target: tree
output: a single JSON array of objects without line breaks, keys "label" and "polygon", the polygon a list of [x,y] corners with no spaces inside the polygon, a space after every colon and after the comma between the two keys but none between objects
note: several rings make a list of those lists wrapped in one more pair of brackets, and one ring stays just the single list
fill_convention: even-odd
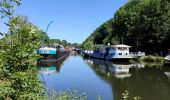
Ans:
[{"label": "tree", "polygon": [[10,20],[14,12],[14,10],[15,6],[19,6],[21,4],[21,0],[3,0],[1,1],[0,2],[0,11],[2,15],[1,18],[6,17],[8,17],[9,21]]},{"label": "tree", "polygon": [[108,42],[114,44],[121,43],[122,39],[124,44],[130,45],[132,46],[134,51],[136,51],[140,50],[146,52],[146,54],[149,54],[160,53],[160,51],[164,51],[166,54],[167,49],[170,48],[170,45],[166,44],[170,42],[169,36],[170,32],[170,5],[169,0],[131,0],[127,3],[116,12],[113,18],[103,24],[94,31],[83,43],[83,45],[90,42],[98,44],[107,44]]}]

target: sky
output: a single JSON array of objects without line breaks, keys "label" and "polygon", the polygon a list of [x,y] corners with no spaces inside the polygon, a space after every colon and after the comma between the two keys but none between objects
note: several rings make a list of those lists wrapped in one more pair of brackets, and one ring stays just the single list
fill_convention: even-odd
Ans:
[{"label": "sky", "polygon": [[[59,39],[63,40],[64,39],[71,43],[82,43],[95,29],[108,20],[113,17],[115,12],[129,0],[22,0],[22,5],[16,8],[15,13],[17,15],[22,15],[27,16],[30,22],[31,22],[37,26],[41,29],[45,31],[48,25],[52,20],[53,22],[49,27],[48,31],[47,32],[48,36],[52,39]],[[4,32],[8,29],[0,21],[0,31],[1,29],[3,33]]]}]

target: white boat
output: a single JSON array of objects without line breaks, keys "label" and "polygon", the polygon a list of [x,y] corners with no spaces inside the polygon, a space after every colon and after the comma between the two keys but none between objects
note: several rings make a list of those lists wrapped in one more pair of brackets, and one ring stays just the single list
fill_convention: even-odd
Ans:
[{"label": "white boat", "polygon": [[86,51],[85,50],[84,55],[87,56],[100,59],[109,60],[127,60],[131,59],[136,56],[142,56],[146,54],[142,52],[134,52],[136,53],[132,52],[129,52],[129,49],[131,46],[121,44],[119,45],[112,45],[104,46],[99,50],[90,51]]},{"label": "white boat", "polygon": [[169,56],[168,54],[165,58],[165,60],[170,61],[170,48],[169,51]]},{"label": "white boat", "polygon": [[170,61],[170,55],[167,55],[165,58],[165,60]]}]

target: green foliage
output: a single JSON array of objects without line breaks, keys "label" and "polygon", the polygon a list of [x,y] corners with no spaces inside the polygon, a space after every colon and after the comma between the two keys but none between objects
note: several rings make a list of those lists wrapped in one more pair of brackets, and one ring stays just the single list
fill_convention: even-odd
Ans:
[{"label": "green foliage", "polygon": [[93,45],[92,41],[87,41],[89,42],[85,42],[83,45],[83,48],[86,50],[93,50],[94,48],[94,43]]},{"label": "green foliage", "polygon": [[163,57],[155,56],[150,55],[148,56],[144,56],[140,58],[140,61],[147,62],[149,62],[154,63],[152,62],[159,63],[163,63],[165,61]]},{"label": "green foliage", "polygon": [[57,43],[58,44],[62,44],[62,41],[59,39],[50,39],[50,44],[54,44]]},{"label": "green foliage", "polygon": [[37,100],[41,100],[44,98],[45,94],[44,89],[41,82],[39,81],[36,66],[36,61],[39,57],[36,53],[37,48],[38,48],[41,43],[42,38],[41,34],[38,34],[42,31],[35,26],[29,22],[28,21],[25,17],[18,16],[13,18],[10,21],[10,29],[12,30],[13,34],[10,35],[6,34],[1,40],[1,44],[3,44],[3,48],[0,49],[0,61],[2,62],[0,65],[0,77],[1,75],[0,81],[2,81],[0,84],[0,98],[5,99],[12,99],[19,100],[28,99]]},{"label": "green foliage", "polygon": [[55,39],[51,39],[47,40],[49,44],[60,44],[64,46],[69,46],[77,48],[81,48],[81,44],[75,43],[69,43],[69,42],[65,40]]},{"label": "green foliage", "polygon": [[97,100],[101,100],[101,97],[99,95]]},{"label": "green foliage", "polygon": [[63,46],[67,46],[67,41],[66,40],[62,40],[62,44]]},{"label": "green foliage", "polygon": [[77,43],[73,43],[69,45],[76,48],[82,48],[82,45]]},{"label": "green foliage", "polygon": [[129,93],[130,95],[129,91],[125,91],[123,94],[122,92],[123,100],[127,100],[129,97]]},{"label": "green foliage", "polygon": [[64,46],[67,46],[68,44],[69,43],[65,40],[55,39],[50,39],[49,42],[49,44],[60,44]]},{"label": "green foliage", "polygon": [[170,41],[170,4],[168,0],[130,0],[129,2],[122,7],[115,13],[114,18],[113,18],[106,22],[95,30],[83,43],[84,47],[86,45],[84,44],[91,42],[95,44],[107,44],[108,42],[112,44],[118,44],[123,42],[125,44],[131,45],[135,51],[140,50],[140,51],[144,51],[148,54],[160,53],[160,51],[162,51],[166,53],[167,51],[170,47],[167,43],[169,43]]},{"label": "green foliage", "polygon": [[133,97],[133,99],[131,99],[130,94],[130,92],[126,90],[124,93],[122,93],[123,98],[122,96],[123,100],[142,100],[142,98],[138,96]]},{"label": "green foliage", "polygon": [[0,15],[1,18],[8,17],[10,20],[13,14],[14,10],[15,7],[20,5],[21,4],[21,0],[1,0],[0,3],[0,9],[1,17]]},{"label": "green foliage", "polygon": [[87,98],[85,94],[84,93],[81,95],[78,94],[77,91],[73,90],[75,91],[61,91],[56,94],[53,98],[55,100],[87,100]]}]

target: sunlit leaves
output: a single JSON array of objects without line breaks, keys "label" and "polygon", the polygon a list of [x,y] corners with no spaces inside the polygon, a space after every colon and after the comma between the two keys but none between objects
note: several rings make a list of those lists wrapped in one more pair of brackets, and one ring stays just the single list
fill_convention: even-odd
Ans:
[{"label": "sunlit leaves", "polygon": [[91,42],[95,44],[105,44],[109,43],[114,44],[122,43],[122,39],[124,44],[132,45],[131,46],[133,47],[134,51],[139,51],[137,50],[144,51],[150,54],[156,53],[160,53],[160,51],[164,51],[166,53],[167,49],[170,48],[170,44],[166,44],[170,42],[170,4],[168,0],[131,0],[123,6],[117,11],[116,12],[114,16],[111,20],[106,22],[96,29],[83,43],[83,45],[88,43],[85,42]]},{"label": "sunlit leaves", "polygon": [[[18,17],[13,17],[10,21],[10,28],[13,33],[14,34],[6,34],[0,42],[3,46],[4,47],[0,49],[0,61],[2,62],[0,65],[0,77],[1,75],[0,81],[8,82],[7,80],[9,80],[10,85],[3,86],[1,82],[0,85],[4,87],[0,87],[0,94],[2,91],[2,95],[0,97],[1,98],[6,99],[4,98],[9,98],[18,100],[27,99],[39,100],[43,99],[44,95],[44,91],[43,87],[41,83],[38,79],[36,67],[36,61],[38,57],[39,59],[39,55],[36,54],[36,51],[40,44],[42,39],[41,32],[36,26],[30,23],[27,19],[27,18],[20,16],[16,16]],[[32,96],[34,97],[29,97]]]}]

